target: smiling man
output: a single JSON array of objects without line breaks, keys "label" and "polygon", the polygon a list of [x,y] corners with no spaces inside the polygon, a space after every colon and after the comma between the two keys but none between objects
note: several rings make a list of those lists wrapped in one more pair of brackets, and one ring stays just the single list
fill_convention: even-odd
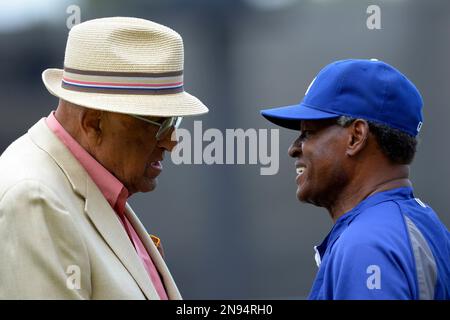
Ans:
[{"label": "smiling man", "polygon": [[48,90],[60,99],[57,110],[39,121],[24,135],[10,145],[0,158],[0,299],[181,299],[180,293],[159,251],[159,238],[151,238],[127,202],[133,193],[154,191],[161,171],[164,153],[172,150],[177,142],[170,138],[183,116],[203,114],[209,111],[200,101],[183,90],[183,44],[180,35],[167,27],[143,19],[115,17],[88,21],[73,28],[69,34],[64,63],[64,70],[48,69],[43,73],[43,81]]},{"label": "smiling man", "polygon": [[316,247],[316,260],[319,268],[309,299],[450,299],[450,234],[431,207],[414,196],[409,176],[409,166],[415,154],[417,141],[416,137],[422,126],[422,98],[414,85],[400,72],[386,63],[373,59],[369,60],[347,60],[334,62],[321,70],[308,89],[303,101],[299,105],[263,110],[262,115],[270,121],[283,127],[300,131],[300,135],[289,148],[289,155],[295,159],[297,191],[297,197],[300,201],[326,208],[334,222],[333,228],[321,244]]}]

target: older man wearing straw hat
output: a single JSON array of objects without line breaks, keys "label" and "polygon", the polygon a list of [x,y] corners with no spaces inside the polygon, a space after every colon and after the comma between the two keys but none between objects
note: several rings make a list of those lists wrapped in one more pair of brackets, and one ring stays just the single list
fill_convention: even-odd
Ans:
[{"label": "older man wearing straw hat", "polygon": [[170,137],[183,116],[203,114],[209,111],[200,101],[183,90],[183,45],[181,35],[166,27],[143,19],[114,17],[87,21],[73,28],[68,37],[63,70],[49,68],[43,72],[43,81],[49,92],[60,98],[57,110],[39,121],[24,135],[11,144],[0,158],[0,299],[181,299],[180,293],[157,247],[158,243],[149,237],[144,227],[128,204],[127,199],[132,193],[152,191],[156,185],[156,180],[162,169],[161,162],[166,151],[170,152],[177,143]]}]

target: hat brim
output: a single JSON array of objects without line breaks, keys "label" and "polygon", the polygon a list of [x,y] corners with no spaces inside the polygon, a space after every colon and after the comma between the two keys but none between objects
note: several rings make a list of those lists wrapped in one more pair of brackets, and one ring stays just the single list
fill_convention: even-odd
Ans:
[{"label": "hat brim", "polygon": [[133,94],[101,93],[82,92],[65,89],[61,86],[63,73],[62,69],[47,69],[42,74],[42,79],[48,91],[53,95],[67,101],[84,107],[101,110],[120,113],[163,117],[200,115],[208,112],[208,109],[200,100],[186,92],[170,94],[148,95]]},{"label": "hat brim", "polygon": [[300,121],[305,120],[311,120],[330,119],[339,117],[340,115],[334,113],[326,112],[313,108],[301,103],[297,105],[286,106],[262,110],[261,113],[266,119],[275,124],[282,127],[294,130],[300,130]]}]

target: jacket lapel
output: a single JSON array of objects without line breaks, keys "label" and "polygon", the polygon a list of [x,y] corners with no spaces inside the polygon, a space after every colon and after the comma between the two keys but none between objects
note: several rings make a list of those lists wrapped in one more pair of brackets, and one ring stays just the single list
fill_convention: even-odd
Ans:
[{"label": "jacket lapel", "polygon": [[87,179],[87,195],[85,205],[85,211],[104,239],[125,267],[133,277],[147,298],[152,300],[159,299],[157,292],[151,283],[150,279],[126,232],[120,222],[116,214],[91,179]]},{"label": "jacket lapel", "polygon": [[149,277],[140,259],[130,241],[116,214],[103,196],[98,188],[81,165],[64,145],[53,133],[48,127],[43,118],[31,128],[28,132],[31,139],[36,145],[50,155],[65,174],[70,182],[75,193],[78,194],[85,199],[85,211],[103,238],[131,275],[148,299],[160,299],[151,282]]},{"label": "jacket lapel", "polygon": [[130,222],[133,226],[136,232],[144,245],[160,275],[164,284],[167,294],[170,300],[180,300],[181,296],[172,276],[167,267],[167,266],[158,250],[151,239],[145,228],[127,202],[125,213]]}]

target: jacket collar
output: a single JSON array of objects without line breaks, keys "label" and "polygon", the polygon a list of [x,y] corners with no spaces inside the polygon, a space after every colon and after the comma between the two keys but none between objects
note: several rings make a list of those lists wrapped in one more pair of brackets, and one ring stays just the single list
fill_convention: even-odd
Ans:
[{"label": "jacket collar", "polygon": [[127,202],[125,210],[125,214],[140,238],[162,278],[167,294],[170,299],[181,299],[181,296],[169,270],[161,255],[150,236],[147,232],[145,228],[137,217],[129,204]]}]

